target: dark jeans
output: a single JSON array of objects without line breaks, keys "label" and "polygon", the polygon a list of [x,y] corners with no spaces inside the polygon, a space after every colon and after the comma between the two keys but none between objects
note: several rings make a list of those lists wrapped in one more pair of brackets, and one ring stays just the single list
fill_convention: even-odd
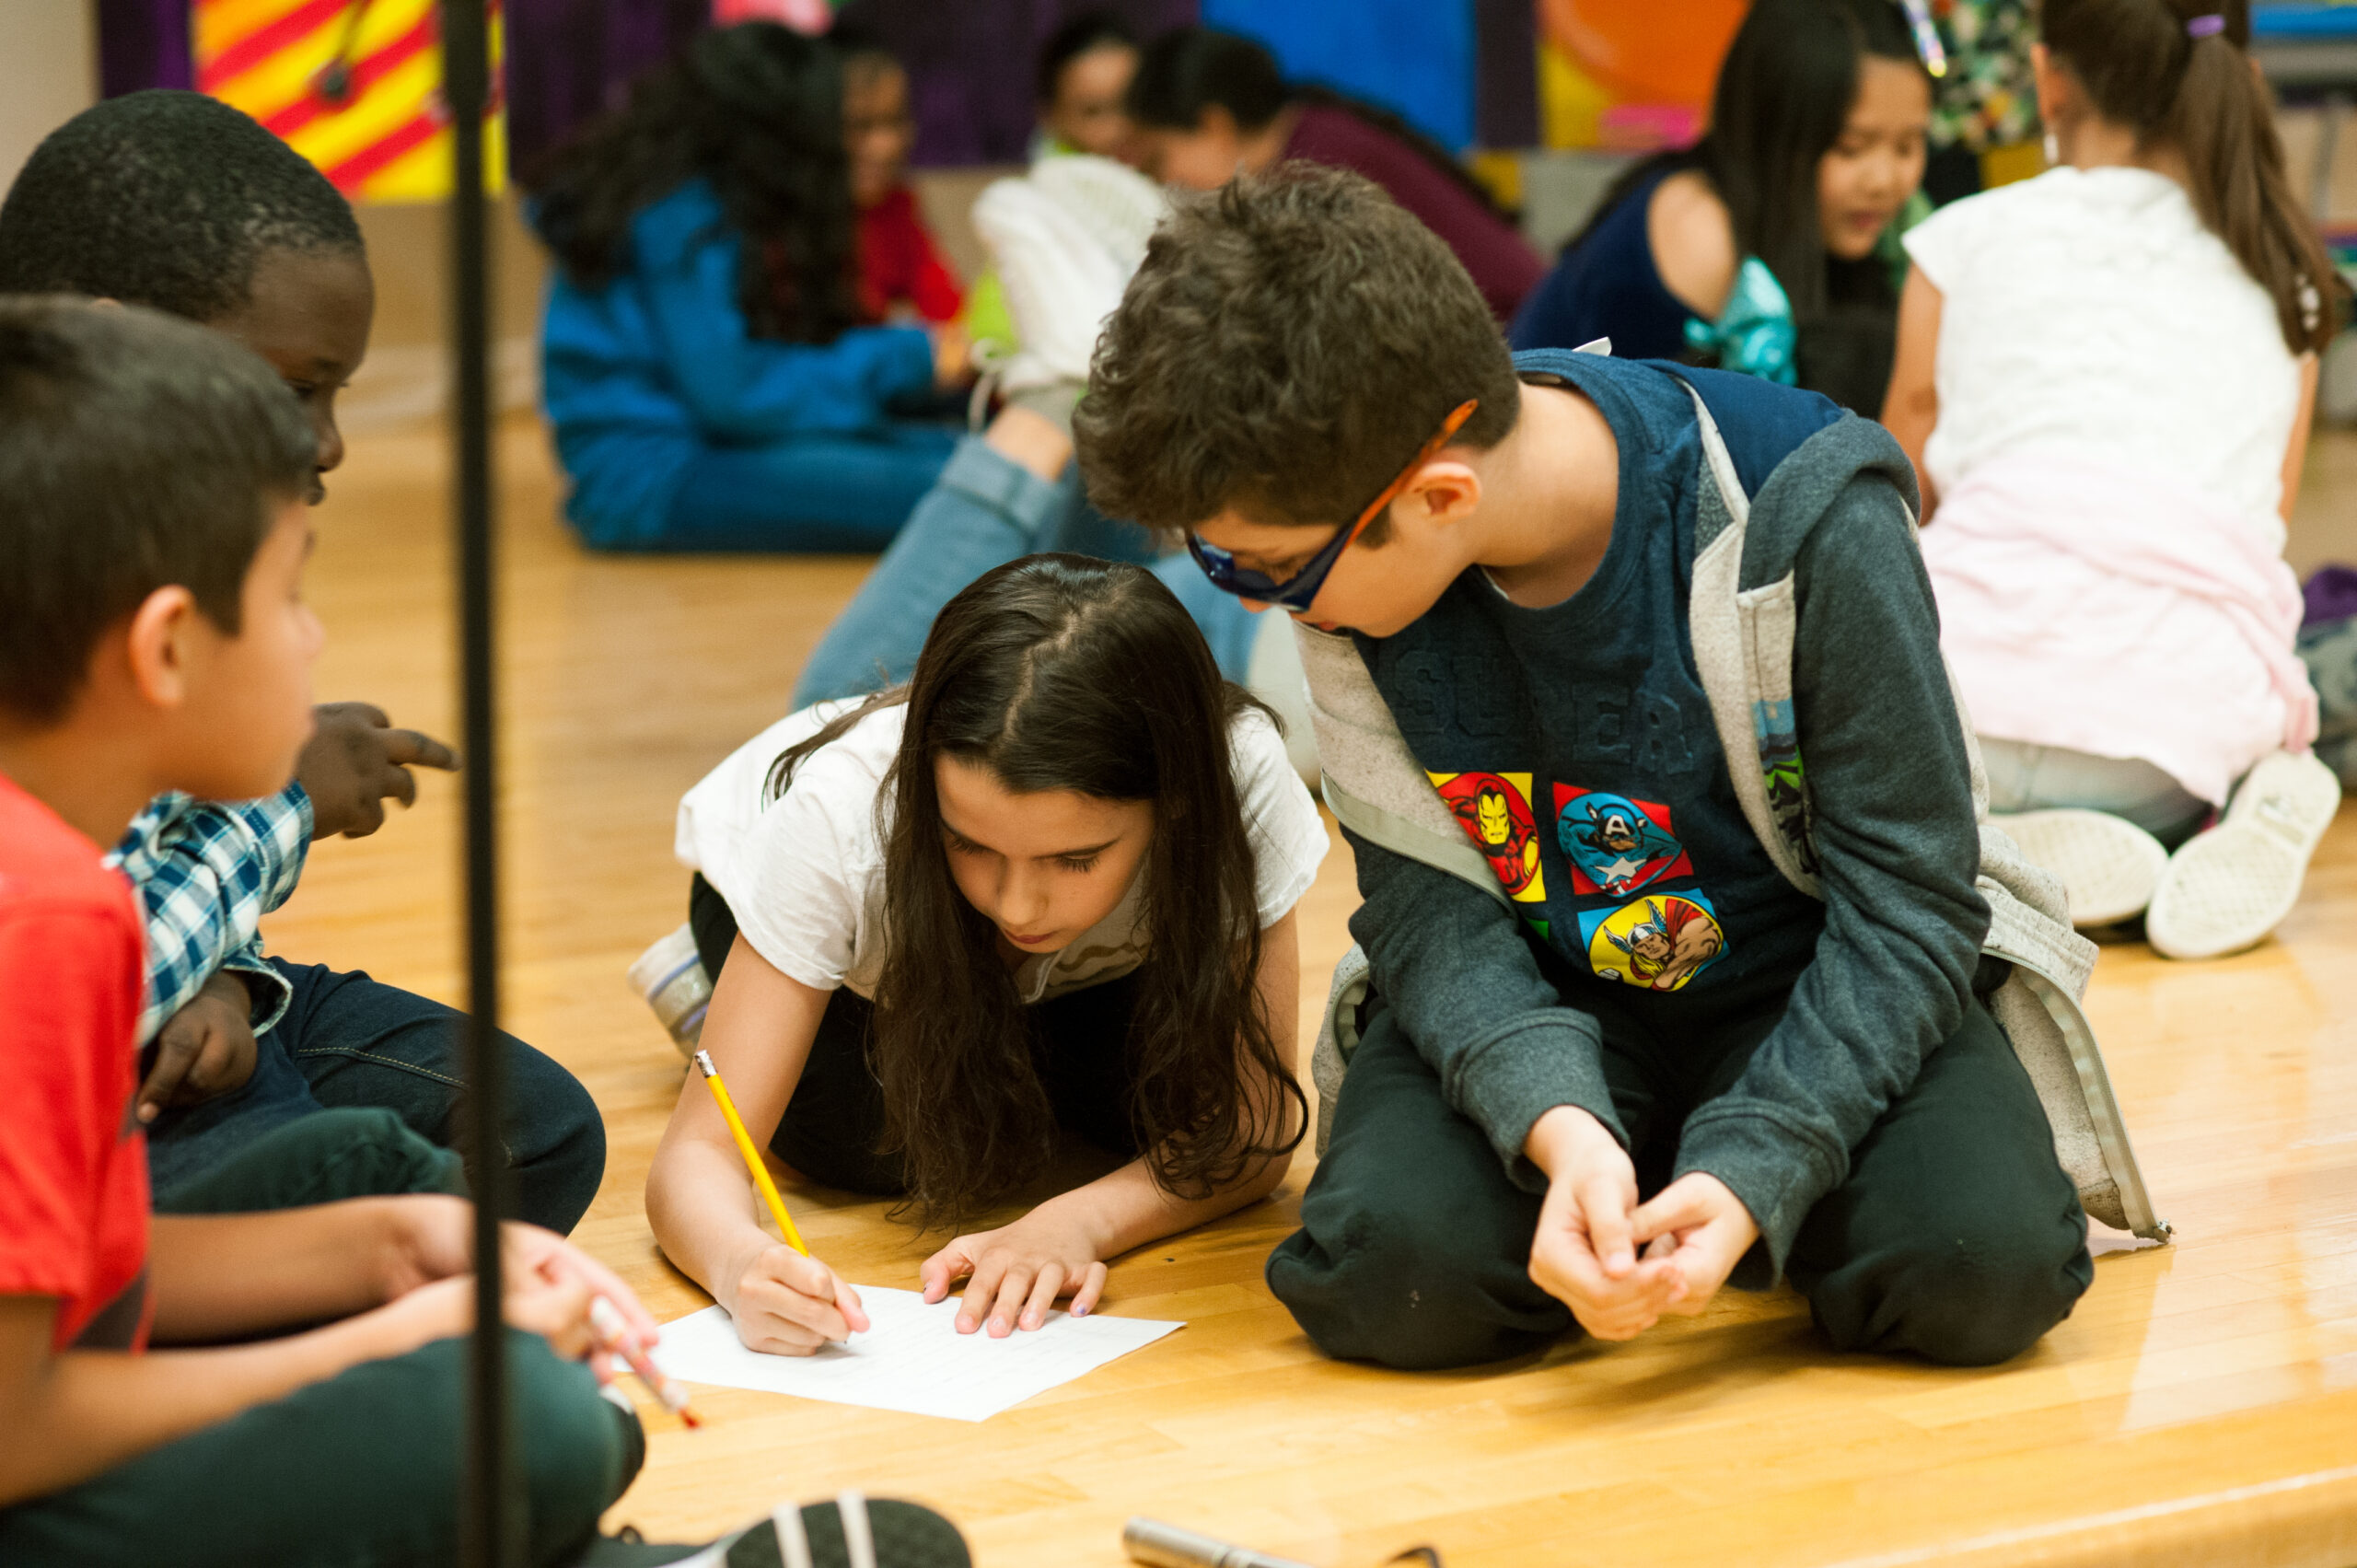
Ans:
[{"label": "dark jeans", "polygon": [[[466,1402],[466,1342],[454,1338],[392,1359],[365,1364],[136,1458],[74,1488],[0,1512],[0,1561],[15,1568],[154,1562],[182,1568],[308,1568],[366,1563],[372,1568],[434,1568],[455,1561]],[[601,1398],[586,1367],[557,1358],[537,1335],[509,1333],[513,1406],[533,1564],[571,1562],[644,1461],[644,1441],[634,1417]],[[417,1136],[387,1110],[323,1110],[260,1135],[181,1191],[188,1212],[254,1212],[360,1197],[444,1190],[455,1176],[456,1159]]]},{"label": "dark jeans", "polygon": [[[255,1073],[244,1087],[199,1105],[166,1112],[149,1131],[150,1179],[161,1205],[169,1205],[184,1186],[224,1162],[265,1132],[325,1109],[379,1107],[394,1111],[411,1130],[447,1149],[463,1136],[465,1017],[454,1009],[353,972],[270,960],[292,986],[292,1001],[278,1023],[259,1038]],[[598,1110],[586,1090],[561,1065],[511,1036],[501,1035],[507,1055],[509,1108],[504,1141],[517,1189],[517,1217],[567,1234],[590,1204],[602,1178],[606,1139]]]},{"label": "dark jeans", "polygon": [[[877,1151],[885,1121],[880,1086],[868,1059],[875,1005],[848,989],[837,989],[830,1001],[789,1104],[769,1140],[772,1151],[802,1175],[823,1185],[875,1195],[898,1195],[907,1189],[900,1157]],[[1125,1044],[1138,994],[1140,971],[1030,1006],[1033,1060],[1062,1129],[1099,1148],[1128,1157],[1140,1148],[1129,1118],[1134,1078]],[[738,930],[724,899],[698,874],[691,884],[691,924],[705,970],[716,979]]]},{"label": "dark jeans", "polygon": [[[1950,1365],[1992,1365],[2019,1353],[2066,1316],[2093,1278],[2082,1207],[2054,1153],[2050,1129],[2028,1076],[1984,1006],[1976,998],[1956,1032],[1927,1057],[1918,1079],[1852,1149],[1849,1178],[1808,1212],[1788,1260],[1786,1272],[1837,1349],[1914,1354]],[[1542,1198],[1511,1183],[1483,1132],[1449,1106],[1438,1078],[1376,996],[1340,1093],[1331,1141],[1303,1198],[1302,1226],[1271,1255],[1266,1278],[1308,1334],[1327,1353],[1418,1369],[1471,1365],[1536,1351],[1575,1326],[1567,1308],[1531,1281],[1526,1266]],[[1606,1074],[1647,1195],[1666,1179],[1685,1116],[1732,1086],[1782,1013],[1782,1002],[1736,1010],[1709,1028],[1655,1031],[1656,1018],[1610,996],[1583,993],[1577,1005],[1600,1017]]]}]

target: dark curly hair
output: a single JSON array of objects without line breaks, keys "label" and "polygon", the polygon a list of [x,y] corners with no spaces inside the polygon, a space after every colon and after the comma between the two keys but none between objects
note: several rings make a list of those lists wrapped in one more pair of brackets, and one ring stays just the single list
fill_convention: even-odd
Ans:
[{"label": "dark curly hair", "polygon": [[[1365,178],[1296,161],[1180,203],[1152,238],[1144,261],[1097,342],[1087,392],[1073,418],[1077,454],[1090,499],[1101,511],[1166,531],[1194,528],[1230,505],[1258,523],[1330,526],[1346,520],[1377,495],[1458,403],[1476,398],[1480,405],[1455,439],[1477,449],[1496,445],[1516,422],[1520,391],[1510,353],[1483,297],[1446,244]],[[1379,543],[1386,523],[1378,517],[1365,537]]]},{"label": "dark curly hair", "polygon": [[200,93],[153,89],[108,99],[75,116],[43,140],[22,168],[0,209],[0,293],[62,293],[112,297],[203,322],[220,321],[248,305],[258,260],[270,250],[365,252],[363,238],[348,203],[313,165],[249,115]]},{"label": "dark curly hair", "polygon": [[1062,792],[1155,803],[1154,838],[1142,868],[1145,927],[1154,945],[1127,1040],[1102,1042],[1128,1056],[1134,1086],[1128,1121],[1159,1187],[1197,1200],[1237,1181],[1259,1162],[1290,1153],[1306,1127],[1306,1098],[1279,1054],[1257,985],[1262,950],[1251,840],[1233,779],[1229,731],[1256,699],[1222,679],[1201,633],[1169,588],[1139,565],[1048,552],[1001,565],[959,592],[936,617],[911,681],[840,715],[772,765],[769,794],[789,790],[797,766],[882,706],[908,705],[901,744],[877,806],[885,844],[887,954],[877,989],[870,1061],[886,1107],[881,1152],[901,1156],[909,1206],[926,1223],[959,1223],[1039,1174],[1055,1150],[1056,1116],[1033,1057],[1029,1018],[996,947],[996,927],[959,892],[945,854],[935,762],[945,756],[987,768],[1010,793]]},{"label": "dark curly hair", "polygon": [[855,288],[855,220],[842,136],[842,64],[840,51],[774,23],[758,22],[701,33],[679,53],[636,80],[626,106],[591,124],[548,156],[530,172],[535,226],[575,285],[601,290],[627,267],[630,224],[638,212],[693,178],[708,182],[742,246],[738,297],[753,334],[772,339],[826,343],[859,319]]}]

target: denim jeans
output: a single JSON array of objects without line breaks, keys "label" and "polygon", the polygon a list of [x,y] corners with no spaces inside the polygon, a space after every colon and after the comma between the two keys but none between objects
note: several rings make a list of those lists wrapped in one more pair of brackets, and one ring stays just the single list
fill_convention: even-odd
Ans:
[{"label": "denim jeans", "polygon": [[[421,1568],[454,1562],[466,1402],[467,1342],[451,1338],[396,1358],[366,1363],[127,1460],[83,1483],[0,1512],[0,1562],[19,1568],[118,1562],[324,1568],[357,1563]],[[531,1563],[573,1562],[642,1464],[644,1443],[635,1418],[601,1398],[586,1367],[557,1357],[538,1336],[509,1330],[509,1376]],[[445,1190],[456,1164],[384,1111],[339,1110],[314,1114],[255,1139],[190,1186],[190,1213],[254,1213],[360,1198]]]},{"label": "denim jeans", "polygon": [[2089,809],[2125,819],[2173,849],[2198,830],[2212,811],[2209,804],[2183,789],[2172,776],[2152,763],[2135,759],[2109,758],[2056,747],[2047,747],[1983,737],[1980,743],[1991,788],[1991,810],[2001,815],[2064,807]]},{"label": "denim jeans", "polygon": [[979,436],[964,438],[852,601],[822,638],[797,681],[793,706],[869,692],[908,679],[936,613],[959,591],[993,567],[1040,552],[1064,552],[1146,564],[1172,590],[1202,631],[1224,676],[1243,679],[1260,621],[1237,599],[1214,588],[1183,552],[1164,556],[1143,528],[1106,518],[1086,502],[1073,473],[1051,484],[992,448]]},{"label": "denim jeans", "polygon": [[[276,1025],[258,1038],[255,1074],[241,1089],[160,1117],[148,1134],[151,1180],[160,1208],[169,1210],[179,1191],[270,1132],[326,1109],[378,1107],[390,1110],[412,1132],[440,1147],[454,1147],[462,1133],[465,1016],[440,1004],[376,981],[364,973],[272,961],[294,991],[288,1008]],[[500,1036],[507,1055],[509,1109],[504,1141],[517,1190],[517,1216],[563,1234],[572,1230],[595,1195],[604,1170],[605,1133],[598,1109],[587,1091],[561,1065],[509,1035]]]},{"label": "denim jeans", "polygon": [[912,421],[864,436],[807,435],[760,447],[705,448],[691,461],[668,512],[652,535],[628,534],[585,524],[584,540],[597,549],[661,552],[868,552],[884,549],[935,482],[957,441],[954,426]]}]

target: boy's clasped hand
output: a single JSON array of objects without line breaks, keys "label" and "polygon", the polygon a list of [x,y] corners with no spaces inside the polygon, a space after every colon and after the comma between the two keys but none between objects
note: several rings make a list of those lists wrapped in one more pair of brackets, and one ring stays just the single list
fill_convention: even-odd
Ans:
[{"label": "boy's clasped hand", "polygon": [[1665,1312],[1691,1317],[1704,1310],[1759,1232],[1745,1204],[1719,1179],[1697,1170],[1677,1179],[1649,1202],[1639,1204],[1634,1166],[1617,1138],[1590,1112],[1566,1104],[1540,1116],[1526,1140],[1525,1153],[1550,1179],[1532,1247],[1528,1271],[1533,1281],[1569,1307],[1582,1328],[1600,1341],[1630,1341],[1654,1326]]}]

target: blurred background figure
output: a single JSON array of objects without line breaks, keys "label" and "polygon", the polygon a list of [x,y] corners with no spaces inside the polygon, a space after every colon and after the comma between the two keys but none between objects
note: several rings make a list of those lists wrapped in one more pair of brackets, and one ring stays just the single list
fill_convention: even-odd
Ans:
[{"label": "blurred background figure", "polygon": [[1891,0],[1759,0],[1737,31],[1717,79],[1710,131],[1696,145],[1640,161],[1623,175],[1514,321],[1515,347],[1571,347],[1608,336],[1617,355],[1695,360],[1818,390],[1870,417],[1878,412],[1890,370],[1904,259],[1897,240],[1922,180],[1931,87],[1904,14]]}]

